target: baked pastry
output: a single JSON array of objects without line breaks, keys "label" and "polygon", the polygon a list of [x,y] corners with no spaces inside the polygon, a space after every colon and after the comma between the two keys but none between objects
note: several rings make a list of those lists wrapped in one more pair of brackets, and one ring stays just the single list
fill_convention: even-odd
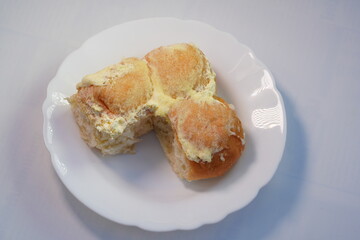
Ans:
[{"label": "baked pastry", "polygon": [[195,180],[220,176],[227,172],[236,162],[244,149],[244,135],[241,123],[237,117],[235,111],[223,99],[216,97],[201,97],[197,98],[184,99],[176,102],[170,109],[168,115],[169,121],[167,126],[159,125],[162,129],[157,131],[157,135],[174,171],[181,177],[190,181]]},{"label": "baked pastry", "polygon": [[157,92],[164,94],[173,98],[181,98],[188,97],[200,91],[209,90],[214,94],[215,92],[215,74],[205,56],[196,46],[189,44],[177,44],[158,48],[148,53],[145,57],[151,72],[151,78],[155,87],[157,88]]},{"label": "baked pastry", "polygon": [[153,89],[151,81],[149,77],[149,71],[145,61],[135,58],[128,58],[119,63],[108,67],[96,73],[85,76],[77,86],[78,92],[68,99],[72,107],[73,114],[80,129],[81,135],[90,147],[96,147],[104,154],[134,153],[134,144],[139,141],[139,137],[149,131],[153,128],[151,117],[156,107],[148,102],[153,94]]},{"label": "baked pastry", "polygon": [[77,86],[78,92],[69,98],[75,118],[80,128],[82,137],[90,147],[95,147],[101,150],[103,154],[129,153],[134,152],[134,145],[142,134],[154,129],[165,153],[175,173],[180,177],[189,181],[220,176],[227,172],[237,161],[244,149],[244,134],[241,124],[232,106],[215,95],[216,87],[215,74],[204,54],[195,46],[191,44],[176,44],[169,46],[157,48],[145,55],[144,59],[128,58],[119,63],[106,68],[97,73],[85,76]]}]

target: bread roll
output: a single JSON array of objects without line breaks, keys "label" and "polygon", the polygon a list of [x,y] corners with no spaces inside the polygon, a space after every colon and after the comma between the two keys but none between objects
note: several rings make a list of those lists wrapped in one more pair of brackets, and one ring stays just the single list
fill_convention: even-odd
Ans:
[{"label": "bread roll", "polygon": [[189,181],[220,176],[226,173],[237,161],[244,149],[244,134],[241,123],[231,105],[215,95],[216,87],[215,74],[204,54],[195,46],[191,44],[176,44],[171,46],[161,47],[147,53],[143,60],[135,58],[128,58],[117,64],[108,67],[94,74],[85,76],[77,86],[78,92],[69,98],[75,118],[80,128],[82,137],[90,147],[96,147],[104,154],[133,153],[135,144],[141,135],[154,128],[158,138],[175,173],[180,177]]},{"label": "bread roll", "polygon": [[237,117],[234,111],[222,98],[210,98],[201,99],[184,99],[175,103],[170,109],[168,114],[169,120],[167,126],[161,125],[165,130],[159,131],[157,128],[157,134],[174,171],[181,177],[189,181],[220,176],[227,172],[236,162],[244,149],[244,135],[240,120]]},{"label": "bread roll", "polygon": [[85,76],[77,86],[78,92],[69,98],[70,103],[77,123],[79,126],[82,138],[86,141],[89,146],[97,148],[104,154],[134,153],[134,143],[139,141],[139,137],[153,128],[151,120],[151,117],[155,109],[149,102],[153,94],[153,90],[146,61],[134,58],[128,58],[117,64],[108,67],[96,73]]},{"label": "bread roll", "polygon": [[163,94],[167,95],[175,99],[187,97],[197,92],[205,90],[207,87],[214,95],[215,91],[215,74],[205,56],[196,46],[189,44],[176,44],[171,46],[161,47],[151,51],[145,57],[151,71],[151,78],[153,82]]}]

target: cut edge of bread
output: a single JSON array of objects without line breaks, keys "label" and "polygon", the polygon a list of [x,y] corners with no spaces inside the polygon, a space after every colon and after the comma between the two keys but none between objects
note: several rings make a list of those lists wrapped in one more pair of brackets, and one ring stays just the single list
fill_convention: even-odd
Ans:
[{"label": "cut edge of bread", "polygon": [[76,97],[70,97],[69,101],[72,107],[72,111],[75,118],[76,122],[79,127],[82,139],[87,143],[89,147],[99,149],[103,155],[113,155],[121,153],[135,153],[135,143],[139,142],[139,137],[153,129],[152,119],[151,116],[153,111],[150,107],[146,106],[136,113],[135,121],[127,125],[121,133],[116,133],[111,134],[97,129],[95,123],[95,119],[99,117],[89,106],[77,100]]},{"label": "cut edge of bread", "polygon": [[188,179],[188,177],[190,170],[189,162],[186,158],[185,154],[182,150],[180,145],[178,141],[176,141],[176,136],[175,136],[172,128],[168,118],[158,116],[154,118],[154,129],[157,137],[173,170],[178,176],[183,179]]}]

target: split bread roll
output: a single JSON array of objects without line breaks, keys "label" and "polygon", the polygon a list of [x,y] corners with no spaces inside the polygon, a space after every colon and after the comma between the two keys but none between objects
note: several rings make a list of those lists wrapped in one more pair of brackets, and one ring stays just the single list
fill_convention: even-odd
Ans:
[{"label": "split bread roll", "polygon": [[134,58],[128,58],[117,64],[108,67],[94,74],[85,76],[77,86],[78,92],[69,98],[73,113],[80,130],[82,137],[89,146],[100,149],[103,154],[134,153],[134,144],[139,141],[139,137],[144,134],[153,129],[152,121],[151,117],[155,109],[149,102],[153,94],[153,89],[151,81],[149,77],[149,71],[146,62],[142,60]]},{"label": "split bread roll", "polygon": [[243,152],[245,144],[242,126],[232,106],[219,97],[215,96],[216,87],[215,74],[204,54],[195,46],[191,44],[176,44],[171,46],[161,47],[153,50],[146,55],[144,59],[128,58],[117,64],[108,67],[94,74],[85,76],[77,86],[77,93],[68,98],[82,137],[89,146],[97,148],[104,154],[133,153],[135,143],[139,141],[139,137],[149,131],[154,129],[165,153],[175,173],[188,181],[216,177],[225,174],[236,162]]}]

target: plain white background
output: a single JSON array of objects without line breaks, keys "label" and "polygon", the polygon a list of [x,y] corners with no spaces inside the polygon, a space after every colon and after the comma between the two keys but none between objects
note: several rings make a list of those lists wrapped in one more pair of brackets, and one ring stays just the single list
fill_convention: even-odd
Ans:
[{"label": "plain white background", "polygon": [[[356,1],[189,1],[0,1],[0,100],[1,104],[0,135],[0,239],[358,239],[360,235],[360,130],[360,78],[360,4]],[[261,190],[256,199],[245,208],[232,214],[217,224],[207,225],[192,231],[178,231],[163,233],[155,233],[115,223],[101,217],[87,208],[73,197],[60,181],[51,165],[50,156],[43,142],[41,105],[45,97],[47,85],[66,56],[81,45],[86,39],[106,28],[135,19],[161,16],[199,20],[232,34],[240,41],[248,45],[273,73],[287,110],[288,132],[286,147],[280,166],[271,182]]]}]

